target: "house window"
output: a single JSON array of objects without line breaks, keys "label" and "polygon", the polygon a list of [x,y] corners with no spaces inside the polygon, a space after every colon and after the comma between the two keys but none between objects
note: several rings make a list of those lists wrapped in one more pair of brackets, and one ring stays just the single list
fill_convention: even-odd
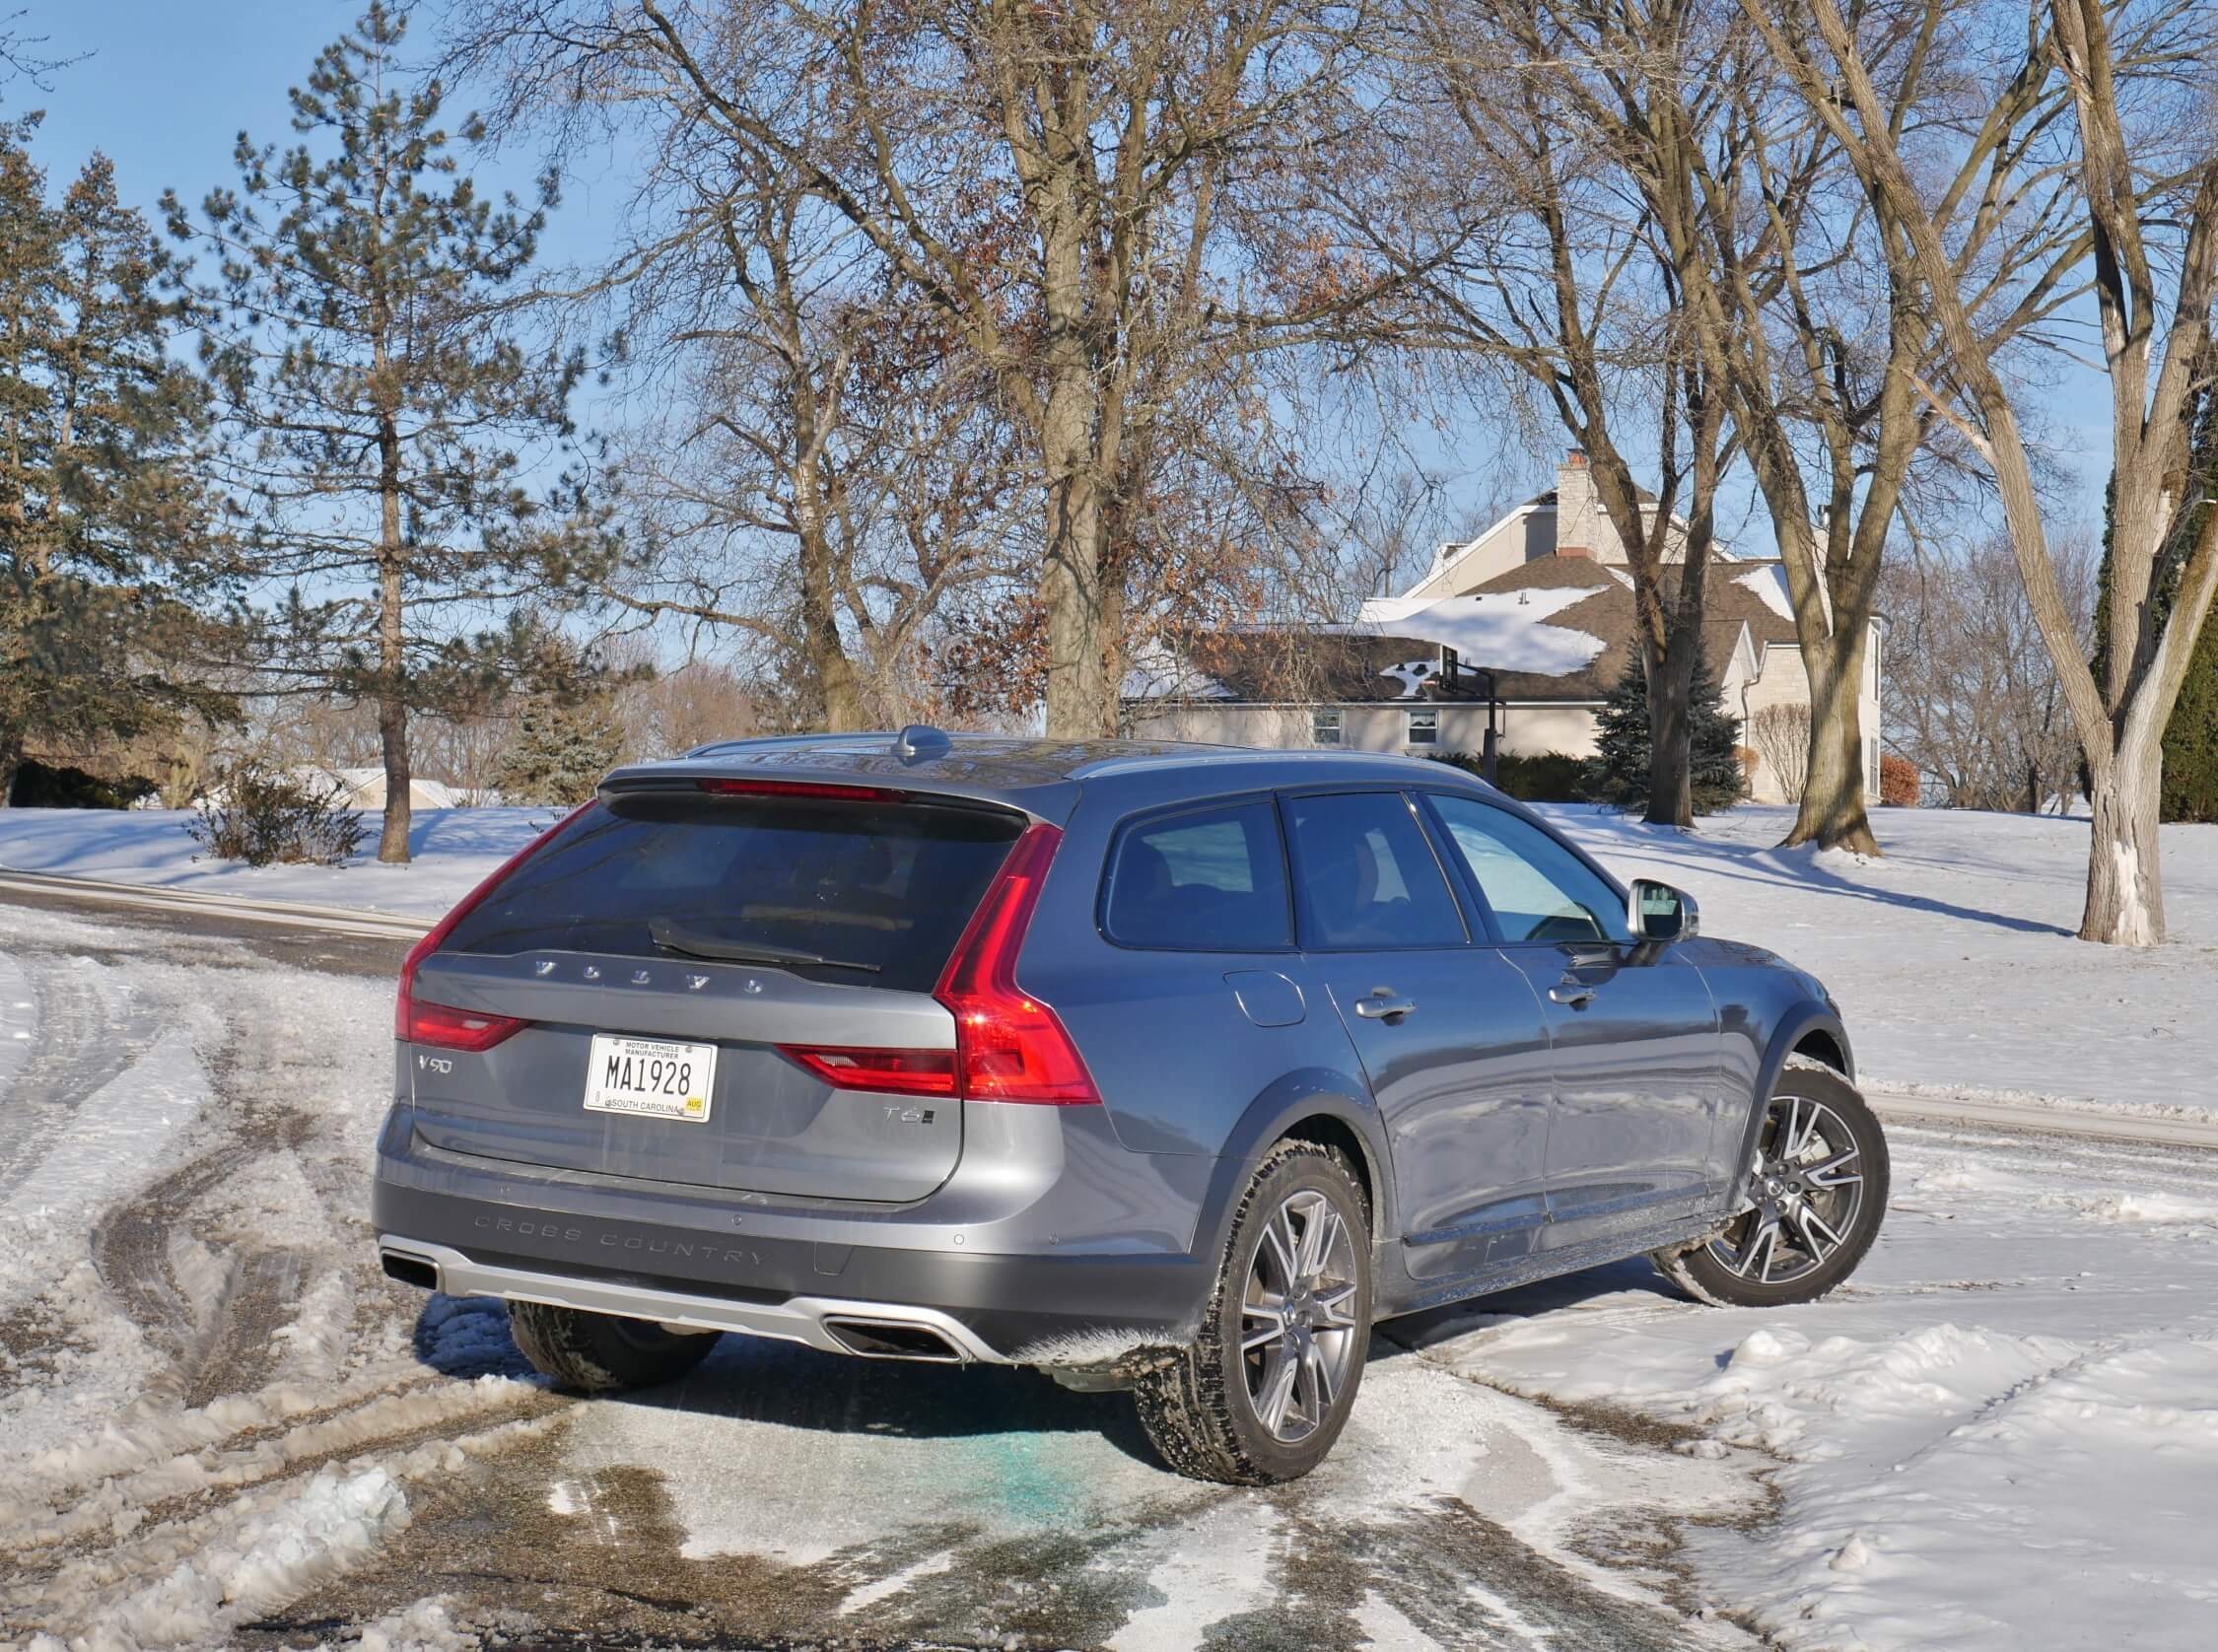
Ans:
[{"label": "house window", "polygon": [[1407,713],[1406,744],[1413,746],[1436,746],[1438,739],[1438,714],[1436,710],[1413,710]]},{"label": "house window", "polygon": [[1337,709],[1315,709],[1312,714],[1312,743],[1319,746],[1337,746],[1343,744],[1343,713]]}]

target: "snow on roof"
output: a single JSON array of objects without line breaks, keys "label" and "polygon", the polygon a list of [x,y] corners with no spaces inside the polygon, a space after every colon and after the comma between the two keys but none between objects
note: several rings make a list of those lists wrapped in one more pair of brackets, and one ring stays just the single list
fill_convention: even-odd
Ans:
[{"label": "snow on roof", "polygon": [[1783,563],[1771,563],[1760,566],[1747,573],[1735,576],[1734,583],[1758,597],[1769,610],[1791,623],[1795,617],[1787,586]]},{"label": "snow on roof", "polygon": [[1397,699],[1415,699],[1421,696],[1423,685],[1440,674],[1437,659],[1419,659],[1386,666],[1377,671],[1379,676],[1394,678],[1403,685]]},{"label": "snow on roof", "polygon": [[1463,663],[1477,668],[1565,675],[1586,667],[1606,645],[1590,633],[1544,623],[1555,613],[1595,596],[1594,586],[1491,591],[1428,601],[1404,597],[1368,599],[1353,625],[1325,628],[1347,635],[1373,635],[1412,639],[1454,649]]},{"label": "snow on roof", "polygon": [[1120,696],[1127,700],[1173,698],[1184,700],[1232,700],[1238,698],[1230,688],[1182,659],[1158,638],[1146,641],[1131,656]]}]

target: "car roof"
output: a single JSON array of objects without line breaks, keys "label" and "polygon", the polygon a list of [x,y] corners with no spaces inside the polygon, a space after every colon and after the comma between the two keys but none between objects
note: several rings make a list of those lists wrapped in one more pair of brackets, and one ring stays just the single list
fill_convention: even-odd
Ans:
[{"label": "car roof", "polygon": [[1154,782],[1144,790],[1204,795],[1258,788],[1339,782],[1406,785],[1416,782],[1479,785],[1455,767],[1398,755],[1318,749],[1269,749],[1185,742],[1108,739],[1059,740],[1010,735],[954,733],[915,726],[902,730],[741,739],[703,745],[678,758],[626,766],[603,781],[603,792],[622,792],[681,779],[755,775],[787,778],[861,779],[920,791],[1008,804],[1047,819],[1066,816],[1080,788],[1124,781]]}]

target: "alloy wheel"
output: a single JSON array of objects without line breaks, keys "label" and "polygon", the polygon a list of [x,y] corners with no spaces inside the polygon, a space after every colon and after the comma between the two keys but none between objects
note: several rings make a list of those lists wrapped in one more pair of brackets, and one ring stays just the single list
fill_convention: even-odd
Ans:
[{"label": "alloy wheel", "polygon": [[1241,1356],[1249,1402],[1259,1422],[1281,1443],[1295,1444],[1325,1425],[1346,1386],[1353,1361],[1361,1356],[1356,1325],[1358,1265],[1350,1226],[1326,1195],[1306,1188],[1289,1195],[1271,1215],[1254,1254],[1243,1299]]},{"label": "alloy wheel", "polygon": [[1806,1096],[1780,1095],[1769,1103],[1748,1188],[1752,1205],[1708,1242],[1710,1256],[1737,1276],[1765,1286],[1792,1283],[1821,1268],[1853,1236],[1864,1205],[1860,1151],[1844,1119],[1830,1106]]}]

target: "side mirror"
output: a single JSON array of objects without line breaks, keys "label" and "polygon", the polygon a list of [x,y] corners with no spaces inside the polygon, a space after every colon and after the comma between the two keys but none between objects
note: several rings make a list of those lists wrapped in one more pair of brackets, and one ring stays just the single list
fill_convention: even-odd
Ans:
[{"label": "side mirror", "polygon": [[1654,879],[1635,879],[1631,885],[1628,908],[1628,926],[1636,938],[1643,941],[1671,941],[1691,938],[1699,933],[1698,905],[1693,896]]}]

